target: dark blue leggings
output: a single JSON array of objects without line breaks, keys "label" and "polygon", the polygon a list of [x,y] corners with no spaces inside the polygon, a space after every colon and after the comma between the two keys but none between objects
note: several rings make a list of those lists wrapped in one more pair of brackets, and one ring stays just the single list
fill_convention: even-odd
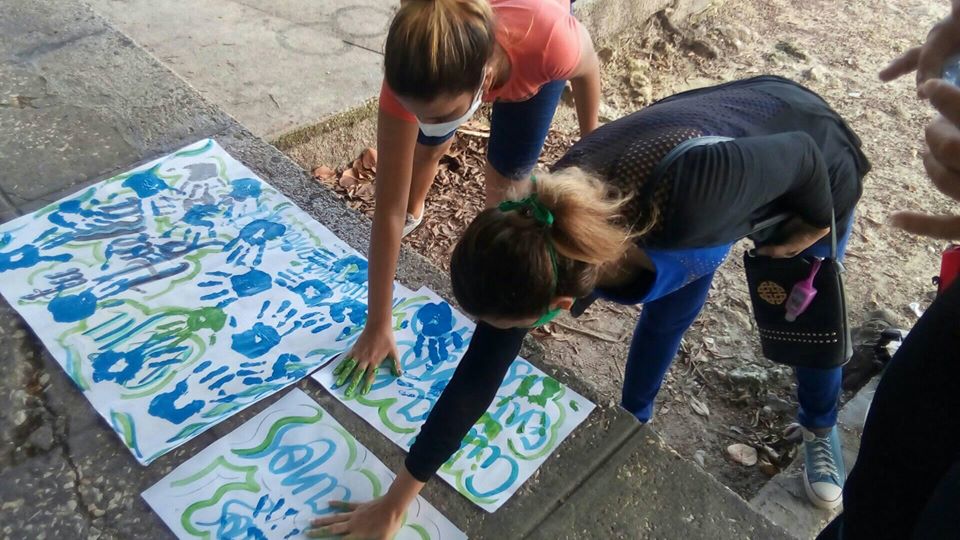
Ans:
[{"label": "dark blue leggings", "polygon": [[[524,101],[514,102],[495,102],[492,108],[490,136],[488,146],[487,158],[492,167],[500,174],[509,179],[525,179],[536,165],[566,82],[561,80],[547,83],[532,97]],[[417,142],[429,146],[436,146],[448,140],[454,135],[455,131],[444,136],[436,137],[429,137],[420,132]]]},{"label": "dark blue leggings", "polygon": [[[710,272],[669,294],[643,304],[642,312],[635,330],[626,365],[622,399],[622,406],[644,423],[652,418],[655,398],[661,387],[662,381],[677,352],[683,335],[699,314],[706,300],[714,274]],[[836,424],[842,377],[842,367],[827,369],[795,368],[798,384],[799,422],[808,429],[828,428]],[[830,255],[829,242],[825,239],[806,250],[801,256],[825,257]],[[838,242],[839,259],[842,260],[852,225],[848,224]]]}]

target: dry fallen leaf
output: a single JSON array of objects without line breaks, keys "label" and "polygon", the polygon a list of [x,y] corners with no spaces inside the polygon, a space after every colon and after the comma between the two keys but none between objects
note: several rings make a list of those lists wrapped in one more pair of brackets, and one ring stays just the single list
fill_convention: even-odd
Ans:
[{"label": "dry fallen leaf", "polygon": [[336,176],[336,172],[332,169],[324,165],[322,165],[313,169],[312,173],[315,178],[322,180],[329,180]]},{"label": "dry fallen leaf", "polygon": [[751,467],[757,464],[758,456],[756,449],[746,444],[736,443],[727,447],[727,455],[734,461],[748,467]]},{"label": "dry fallen leaf", "polygon": [[709,409],[706,404],[694,397],[690,397],[688,402],[693,411],[697,414],[704,417],[708,417],[710,413]]},{"label": "dry fallen leaf", "polygon": [[360,159],[364,168],[374,170],[376,169],[377,161],[377,150],[371,147],[367,147],[369,148],[364,149],[360,156]]},{"label": "dry fallen leaf", "polygon": [[346,169],[342,174],[339,183],[340,186],[347,189],[357,185],[358,181],[357,177],[355,175],[351,169]]}]

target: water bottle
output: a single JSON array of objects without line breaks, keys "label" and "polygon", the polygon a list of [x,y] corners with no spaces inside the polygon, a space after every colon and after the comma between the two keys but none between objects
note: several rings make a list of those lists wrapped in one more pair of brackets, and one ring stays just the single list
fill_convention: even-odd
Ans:
[{"label": "water bottle", "polygon": [[945,63],[942,70],[942,78],[954,85],[960,87],[960,53],[948,59]]}]

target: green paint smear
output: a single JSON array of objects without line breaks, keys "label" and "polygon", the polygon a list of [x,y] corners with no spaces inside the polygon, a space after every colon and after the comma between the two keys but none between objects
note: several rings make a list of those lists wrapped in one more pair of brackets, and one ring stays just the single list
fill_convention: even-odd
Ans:
[{"label": "green paint smear", "polygon": [[208,427],[209,423],[194,423],[189,425],[184,428],[173,437],[165,442],[169,443],[173,443],[184,438],[190,437],[192,435]]},{"label": "green paint smear", "polygon": [[428,531],[422,526],[417,524],[411,523],[406,523],[404,526],[412,530],[423,540],[431,540]]},{"label": "green paint smear", "polygon": [[192,516],[197,512],[206,508],[218,505],[223,497],[228,493],[235,490],[241,490],[256,493],[260,492],[260,487],[254,479],[254,473],[258,470],[256,466],[240,466],[231,464],[222,456],[218,456],[211,464],[193,475],[171,483],[171,487],[180,487],[194,482],[203,478],[221,466],[226,469],[244,474],[244,480],[240,482],[231,482],[220,486],[210,498],[196,502],[188,506],[181,516],[181,526],[192,536],[207,539],[211,534],[207,531],[202,531],[193,526]]},{"label": "green paint smear", "polygon": [[312,416],[294,416],[282,418],[272,425],[266,437],[262,443],[255,447],[247,449],[237,449],[231,451],[240,457],[248,457],[260,453],[270,446],[280,430],[283,426],[291,424],[312,424],[321,420],[324,414],[319,408],[315,408],[316,414]]},{"label": "green paint smear", "polygon": [[532,403],[540,406],[545,407],[548,400],[550,399],[561,390],[561,384],[556,380],[549,377],[542,377],[542,383],[543,389],[539,394],[531,395],[531,390],[541,377],[534,375],[528,375],[522,381],[516,393],[517,396],[524,397]]},{"label": "green paint smear", "polygon": [[570,400],[569,403],[570,408],[574,411],[577,412],[579,411],[579,407],[578,403],[574,400]]},{"label": "green paint smear", "polygon": [[493,419],[488,412],[485,412],[475,424],[482,426],[483,433],[487,438],[489,440],[495,439],[502,430],[503,426]]},{"label": "green paint smear", "polygon": [[392,422],[387,414],[389,409],[399,400],[396,398],[389,398],[378,400],[372,400],[362,396],[354,398],[362,405],[369,407],[373,407],[377,409],[378,415],[385,426],[392,431],[399,434],[408,434],[416,432],[416,428],[405,428],[397,425]]},{"label": "green paint smear", "polygon": [[116,429],[119,428],[119,432],[126,446],[131,449],[137,449],[137,445],[135,429],[134,430],[132,417],[126,413],[118,413],[111,410],[111,419]]},{"label": "green paint smear", "polygon": [[[539,459],[549,454],[555,447],[558,442],[559,429],[566,423],[567,412],[560,402],[560,398],[566,393],[564,388],[559,387],[560,391],[555,400],[559,414],[558,418],[552,423],[548,442],[544,445],[540,451],[533,454],[523,454],[522,450],[516,447],[512,439],[508,441],[508,447],[512,454],[519,459],[530,461]],[[541,430],[537,433],[541,436],[546,434],[541,425]],[[543,381],[549,380],[556,383],[557,381],[548,377]]]},{"label": "green paint smear", "polygon": [[213,139],[208,139],[206,143],[199,148],[190,150],[183,150],[174,154],[174,157],[188,157],[197,156],[202,154],[212,149],[213,145]]}]

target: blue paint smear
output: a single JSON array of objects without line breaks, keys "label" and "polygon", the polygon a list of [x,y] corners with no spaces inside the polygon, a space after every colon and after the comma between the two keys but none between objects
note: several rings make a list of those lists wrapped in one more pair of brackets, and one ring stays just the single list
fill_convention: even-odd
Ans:
[{"label": "blue paint smear", "polygon": [[270,275],[260,270],[252,269],[244,274],[232,276],[230,279],[233,290],[240,297],[248,297],[270,289],[272,285],[272,279]]},{"label": "blue paint smear", "polygon": [[250,359],[254,359],[264,354],[280,343],[281,337],[275,328],[257,322],[252,329],[251,329],[232,336],[232,340],[231,349],[241,354]]},{"label": "blue paint smear", "polygon": [[31,244],[28,244],[6,253],[0,253],[0,272],[4,272],[9,270],[32,267],[42,261],[49,261],[64,262],[72,259],[72,255],[68,254],[62,254],[54,256],[42,256],[37,247]]},{"label": "blue paint smear", "polygon": [[187,393],[188,385],[186,381],[182,381],[177,384],[175,388],[169,392],[157,395],[151,401],[148,408],[148,412],[153,416],[165,419],[175,424],[180,424],[192,416],[198,413],[203,407],[205,402],[201,400],[195,400],[182,407],[176,407],[175,401]]},{"label": "blue paint smear", "polygon": [[161,191],[171,189],[164,180],[160,178],[156,175],[156,171],[160,168],[158,164],[147,171],[136,173],[124,180],[121,186],[133,189],[139,198],[148,198],[153,196]]},{"label": "blue paint smear", "polygon": [[223,373],[228,370],[228,366],[222,366],[209,373],[205,376],[198,382],[205,383],[209,380]]},{"label": "blue paint smear", "polygon": [[231,197],[239,201],[243,201],[249,198],[257,199],[261,193],[261,187],[260,182],[252,178],[242,178],[231,181],[231,184],[233,189],[230,194]]},{"label": "blue paint smear", "polygon": [[207,368],[212,364],[212,361],[208,360],[201,362],[193,371],[193,373],[198,373],[205,370]]},{"label": "blue paint smear", "polygon": [[[94,356],[92,360],[93,373],[92,377],[94,382],[109,381],[114,381],[122,385],[132,380],[143,366],[145,359],[143,353],[143,347],[139,347],[130,351],[122,352],[108,350]],[[117,371],[112,370],[119,365],[124,366]]]}]

